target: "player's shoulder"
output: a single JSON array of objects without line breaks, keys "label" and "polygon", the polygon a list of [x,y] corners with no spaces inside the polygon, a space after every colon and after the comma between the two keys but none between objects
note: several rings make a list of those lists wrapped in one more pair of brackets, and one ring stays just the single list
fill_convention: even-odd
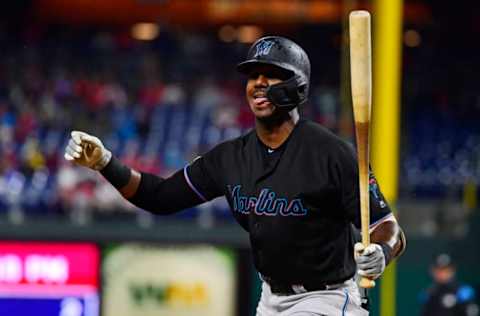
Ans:
[{"label": "player's shoulder", "polygon": [[354,152],[354,148],[352,144],[335,134],[331,131],[325,127],[318,123],[314,122],[310,120],[304,120],[302,123],[302,139],[306,141],[309,145],[316,146],[313,148],[318,148],[323,151],[344,153],[346,154],[350,154]]}]

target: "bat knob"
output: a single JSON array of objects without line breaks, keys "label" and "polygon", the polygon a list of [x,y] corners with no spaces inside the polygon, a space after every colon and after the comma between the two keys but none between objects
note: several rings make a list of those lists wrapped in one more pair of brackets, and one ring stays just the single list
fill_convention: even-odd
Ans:
[{"label": "bat knob", "polygon": [[368,289],[375,287],[375,281],[371,280],[371,279],[364,277],[363,277],[360,279],[359,286],[363,288]]}]

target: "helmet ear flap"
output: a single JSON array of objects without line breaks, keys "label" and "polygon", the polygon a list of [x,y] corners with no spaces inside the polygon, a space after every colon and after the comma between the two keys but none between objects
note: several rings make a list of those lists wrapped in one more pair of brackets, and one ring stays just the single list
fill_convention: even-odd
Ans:
[{"label": "helmet ear flap", "polygon": [[293,108],[306,102],[307,98],[306,89],[306,84],[298,85],[298,81],[296,76],[293,77],[285,81],[269,86],[266,91],[266,97],[271,103],[277,107],[289,110],[293,109]]},{"label": "helmet ear flap", "polygon": [[299,85],[297,89],[297,92],[301,101],[302,99],[301,104],[302,104],[306,102],[308,98],[308,86],[305,82],[304,84]]}]

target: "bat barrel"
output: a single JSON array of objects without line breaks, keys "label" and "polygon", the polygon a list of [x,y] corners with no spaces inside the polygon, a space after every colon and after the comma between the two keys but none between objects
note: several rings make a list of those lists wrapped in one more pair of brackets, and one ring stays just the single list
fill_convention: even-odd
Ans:
[{"label": "bat barrel", "polygon": [[371,58],[371,31],[370,14],[366,11],[352,11],[349,16],[350,56],[351,78],[352,99],[353,101],[355,121],[366,122],[370,121],[370,112],[372,91],[371,90],[372,83]]}]

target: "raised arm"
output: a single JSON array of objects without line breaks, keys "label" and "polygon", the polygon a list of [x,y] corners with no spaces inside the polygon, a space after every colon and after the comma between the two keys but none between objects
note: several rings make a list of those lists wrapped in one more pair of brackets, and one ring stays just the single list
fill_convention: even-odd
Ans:
[{"label": "raised arm", "polygon": [[98,171],[121,193],[123,197],[142,209],[158,214],[170,214],[202,203],[207,200],[192,184],[189,178],[187,168],[177,172],[170,177],[165,179],[152,174],[139,172],[126,166],[113,156],[109,150],[105,148],[101,141],[97,137],[78,131],[71,132],[71,138],[65,150],[65,159],[74,162],[79,165]]}]

